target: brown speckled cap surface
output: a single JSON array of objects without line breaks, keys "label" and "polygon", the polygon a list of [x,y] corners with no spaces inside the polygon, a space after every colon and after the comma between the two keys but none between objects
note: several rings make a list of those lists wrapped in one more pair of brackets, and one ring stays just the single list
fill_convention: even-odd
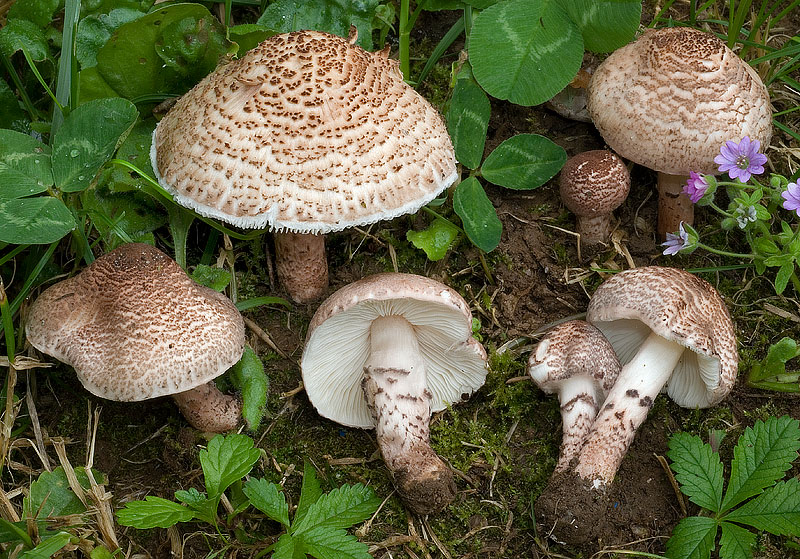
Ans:
[{"label": "brown speckled cap surface", "polygon": [[321,304],[310,323],[301,365],[305,388],[311,402],[322,416],[349,426],[368,428],[374,427],[374,419],[368,408],[361,386],[364,365],[369,355],[371,322],[377,317],[396,315],[404,318],[413,326],[426,367],[427,387],[431,394],[431,411],[441,411],[448,404],[466,399],[484,383],[487,372],[485,349],[471,335],[471,313],[465,300],[454,290],[432,279],[410,274],[386,273],[370,276],[341,288]]},{"label": "brown speckled cap surface", "polygon": [[605,150],[592,150],[580,153],[568,159],[561,171],[559,182],[561,199],[570,211],[582,217],[593,217],[610,213],[624,202],[630,189],[630,173],[622,160],[615,153]]},{"label": "brown speckled cap surface", "polygon": [[239,59],[217,68],[177,102],[155,129],[151,157],[159,182],[175,196],[178,202],[203,214],[243,227],[266,227],[303,233],[323,233],[388,219],[417,211],[457,179],[454,151],[443,119],[427,101],[403,81],[398,62],[387,57],[387,51],[370,53],[340,37],[315,31],[300,31],[271,37]]},{"label": "brown speckled cap surface", "polygon": [[598,287],[591,299],[587,311],[587,320],[599,329],[611,343],[623,366],[633,357],[641,344],[651,331],[688,349],[675,369],[667,385],[667,393],[679,405],[690,408],[711,406],[723,399],[732,388],[738,371],[738,351],[733,324],[726,306],[718,292],[706,281],[682,269],[654,266],[623,271],[613,276]]},{"label": "brown speckled cap surface", "polygon": [[79,274],[45,290],[31,306],[26,329],[27,338],[35,348],[74,367],[82,383],[91,393],[110,400],[137,401],[186,391],[201,385],[220,375],[239,360],[244,349],[245,331],[242,317],[231,301],[222,294],[193,282],[174,261],[158,249],[146,244],[126,244],[99,258]]},{"label": "brown speckled cap surface", "polygon": [[654,170],[673,175],[688,175],[690,171],[708,174],[718,174],[714,158],[726,140],[740,141],[745,135],[767,147],[771,137],[771,109],[767,90],[754,70],[712,34],[684,27],[676,27],[647,31],[634,42],[613,52],[593,74],[589,89],[588,109],[594,123],[609,146],[621,156]]}]

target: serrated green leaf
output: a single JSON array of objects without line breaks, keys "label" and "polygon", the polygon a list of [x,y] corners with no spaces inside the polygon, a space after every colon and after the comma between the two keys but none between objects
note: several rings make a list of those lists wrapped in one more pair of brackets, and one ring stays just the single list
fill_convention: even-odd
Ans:
[{"label": "serrated green leaf", "polygon": [[241,394],[242,404],[242,416],[245,420],[249,429],[254,431],[258,428],[265,413],[269,382],[262,361],[251,347],[246,346],[241,358],[230,370],[229,377],[236,390]]},{"label": "serrated green leaf", "polygon": [[18,51],[25,50],[32,59],[36,61],[40,61],[48,58],[49,54],[47,39],[43,31],[34,23],[28,20],[20,19],[11,19],[0,30],[0,54],[10,57]]},{"label": "serrated green leaf", "polygon": [[288,533],[280,536],[273,549],[271,559],[295,559],[297,550],[302,553],[301,546],[295,545],[299,543]]},{"label": "serrated green leaf", "polygon": [[462,220],[463,227],[468,237],[473,244],[485,252],[489,252],[498,246],[502,233],[502,226],[495,209],[478,180],[474,177],[469,177],[456,186],[453,197],[453,206],[456,213]]},{"label": "serrated green leaf", "polygon": [[207,496],[199,491],[195,488],[191,488],[188,490],[179,490],[175,491],[175,498],[181,502],[184,503],[192,508],[197,509],[203,506],[208,500]]},{"label": "serrated green leaf", "polygon": [[718,511],[722,502],[723,486],[723,467],[718,454],[713,451],[710,445],[703,443],[699,437],[684,433],[677,433],[670,438],[668,456],[672,462],[671,466],[681,487],[681,491],[693,502],[699,506],[714,512]]},{"label": "serrated green leaf", "polygon": [[48,559],[54,556],[55,553],[60,550],[70,542],[73,536],[66,532],[59,532],[43,541],[33,549],[21,553],[20,559]]},{"label": "serrated green leaf", "polygon": [[800,447],[800,422],[787,416],[777,418],[771,417],[765,422],[758,420],[752,428],[748,427],[740,438],[734,450],[734,457],[732,461],[730,481],[721,506],[721,511],[726,511],[750,497],[758,494],[781,478],[790,467],[792,462],[797,456],[797,451]]},{"label": "serrated green leaf", "polygon": [[223,291],[231,281],[231,274],[228,270],[203,264],[198,264],[190,276],[195,282],[219,292]]},{"label": "serrated green leaf", "polygon": [[121,525],[134,527],[139,529],[162,528],[167,528],[179,522],[188,522],[194,518],[194,511],[187,507],[172,501],[153,496],[147,496],[144,501],[130,501],[117,514],[118,521]]},{"label": "serrated green leaf", "polygon": [[586,49],[595,52],[610,52],[625,45],[633,39],[641,21],[642,4],[641,0],[561,0],[571,19],[575,22],[581,31]]},{"label": "serrated green leaf", "polygon": [[235,481],[243,478],[252,468],[259,456],[259,451],[254,448],[253,440],[245,435],[239,434],[231,434],[226,436],[220,435],[215,436],[208,444],[207,449],[200,451],[199,457],[205,478],[205,482],[209,499],[217,499]]},{"label": "serrated green leaf", "polygon": [[560,171],[567,159],[565,150],[544,136],[533,134],[519,134],[504,141],[490,153],[481,168],[481,174],[488,181],[504,187],[519,190],[528,190],[536,188],[544,184]]},{"label": "serrated green leaf", "polygon": [[448,130],[453,141],[456,157],[460,163],[471,169],[476,169],[480,164],[483,157],[484,148],[491,110],[490,102],[486,94],[471,77],[461,77],[456,81],[447,115]]},{"label": "serrated green leaf", "polygon": [[317,527],[336,528],[347,528],[370,517],[377,509],[381,502],[372,489],[361,484],[354,485],[343,485],[322,496],[314,503],[309,506],[306,514],[300,521],[293,523],[291,533],[296,536]]},{"label": "serrated green leaf", "polygon": [[[82,513],[87,510],[70,487],[63,467],[59,466],[51,472],[44,471],[35,482],[31,482],[28,494],[23,501],[23,510],[26,518],[44,518]],[[90,485],[85,469],[79,468],[74,471],[80,486],[88,490]],[[102,478],[102,474],[95,472],[96,477]]]},{"label": "serrated green leaf", "polygon": [[717,530],[717,521],[712,518],[695,516],[682,519],[675,528],[666,546],[666,558],[671,559],[709,559],[714,546]]},{"label": "serrated green leaf", "polygon": [[57,241],[75,228],[76,224],[72,214],[63,202],[54,197],[45,196],[41,197],[25,198],[9,200],[0,200],[0,221],[3,225],[0,229],[0,241],[15,244],[47,244]]},{"label": "serrated green leaf", "polygon": [[294,524],[301,522],[307,513],[310,506],[319,500],[323,493],[313,465],[310,461],[306,460],[304,463],[303,479],[301,488],[301,492],[294,518]]},{"label": "serrated green leaf", "polygon": [[762,531],[766,531],[778,535],[785,535],[800,536],[800,480],[792,478],[788,480],[779,482],[774,486],[767,489],[757,497],[745,503],[725,516],[725,520],[746,524]]},{"label": "serrated green leaf", "polygon": [[415,247],[424,251],[428,259],[432,261],[437,261],[442,259],[446,255],[448,250],[457,238],[459,233],[459,229],[447,220],[440,218],[436,218],[426,229],[419,231],[409,230],[406,234],[407,240],[412,243]]},{"label": "serrated green leaf", "polygon": [[720,552],[720,557],[726,559],[751,559],[753,555],[752,550],[756,540],[756,535],[739,526],[726,522],[721,522]]},{"label": "serrated green leaf", "polygon": [[53,182],[51,163],[50,148],[41,142],[30,136],[13,130],[1,129],[0,134],[0,200],[7,200],[44,192]]},{"label": "serrated green leaf", "polygon": [[245,483],[243,491],[250,501],[253,506],[265,514],[270,518],[282,524],[288,529],[290,525],[288,514],[288,506],[283,492],[277,484],[269,482],[264,479],[258,479],[252,478]]},{"label": "serrated green leaf", "polygon": [[318,559],[373,559],[368,552],[368,547],[354,536],[341,529],[334,529],[324,526],[320,526],[305,532],[300,536],[307,552]]}]

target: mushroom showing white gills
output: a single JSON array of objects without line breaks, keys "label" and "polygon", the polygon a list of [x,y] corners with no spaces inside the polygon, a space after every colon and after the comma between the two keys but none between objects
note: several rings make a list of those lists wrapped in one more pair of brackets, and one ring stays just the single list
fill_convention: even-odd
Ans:
[{"label": "mushroom showing white gills", "polygon": [[577,457],[598,410],[615,381],[621,367],[611,345],[598,329],[583,320],[573,320],[561,324],[548,331],[529,358],[528,373],[540,389],[549,394],[558,393],[561,406],[563,435],[560,453],[555,472],[567,471],[572,459]]},{"label": "mushroom showing white gills", "polygon": [[177,102],[154,130],[151,154],[152,165],[161,185],[173,194],[177,202],[205,215],[245,228],[270,228],[276,231],[276,267],[280,280],[294,300],[306,302],[324,294],[328,281],[323,234],[416,212],[457,180],[454,150],[443,119],[425,99],[403,81],[398,61],[388,58],[388,50],[368,52],[355,45],[355,32],[347,39],[316,31],[300,31],[271,37],[238,59],[217,68]]},{"label": "mushroom showing white gills", "polygon": [[694,206],[682,191],[691,170],[703,174],[718,174],[718,168],[713,159],[727,140],[740,141],[745,135],[767,147],[771,137],[772,116],[768,92],[757,73],[714,35],[686,27],[675,27],[647,31],[635,41],[613,52],[594,72],[589,87],[588,110],[595,125],[609,146],[621,156],[658,172],[659,205],[658,230],[663,240],[667,232],[677,232],[680,221],[692,224]]},{"label": "mushroom showing white gills", "polygon": [[96,396],[117,401],[138,401],[171,395],[188,421],[201,431],[220,432],[235,429],[241,417],[241,404],[235,397],[222,394],[212,381],[240,360],[245,344],[245,331],[242,317],[232,302],[222,294],[196,283],[168,256],[149,244],[125,244],[98,259],[80,273],[45,290],[31,306],[26,327],[27,338],[35,348],[73,366],[83,386]]},{"label": "mushroom showing white gills", "polygon": [[715,405],[731,391],[738,371],[738,354],[733,324],[725,304],[716,290],[705,281],[681,269],[652,266],[622,271],[601,284],[592,297],[587,310],[587,320],[601,331],[613,346],[623,367],[594,423],[581,451],[575,472],[597,488],[610,484],[639,426],[645,419],[654,399],[663,388],[678,405],[689,408],[705,408]]},{"label": "mushroom showing white gills", "polygon": [[376,429],[378,444],[398,491],[410,508],[420,515],[442,510],[456,496],[452,471],[430,447],[429,424],[431,412],[443,410],[448,404],[465,400],[485,382],[486,356],[484,349],[471,335],[471,314],[467,304],[457,292],[434,280],[410,274],[389,273],[370,276],[339,289],[319,307],[310,324],[301,364],[304,386],[311,402],[322,416],[348,426]]}]

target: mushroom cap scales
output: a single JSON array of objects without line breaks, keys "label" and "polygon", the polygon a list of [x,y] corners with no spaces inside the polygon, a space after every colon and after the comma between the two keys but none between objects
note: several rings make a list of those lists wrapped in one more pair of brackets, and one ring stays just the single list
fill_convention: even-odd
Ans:
[{"label": "mushroom cap scales", "polygon": [[238,361],[244,351],[245,331],[242,317],[232,302],[222,294],[196,283],[166,254],[147,244],[132,243],[124,245],[97,259],[80,273],[45,290],[31,306],[26,328],[27,338],[37,349],[72,366],[86,389],[99,397],[119,401],[138,401],[187,391],[206,383],[223,373]]},{"label": "mushroom cap scales", "polygon": [[272,36],[240,58],[217,68],[177,102],[154,130],[151,158],[158,180],[182,204],[204,215],[246,228],[270,228],[301,233],[324,233],[392,218],[419,210],[457,179],[454,151],[443,119],[425,99],[404,83],[397,61],[387,58],[387,51],[370,53],[342,38],[322,32],[300,31]]}]

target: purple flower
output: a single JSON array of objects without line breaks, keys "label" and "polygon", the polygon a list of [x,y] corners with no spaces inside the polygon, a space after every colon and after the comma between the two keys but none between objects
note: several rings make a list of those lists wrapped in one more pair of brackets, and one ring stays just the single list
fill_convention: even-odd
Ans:
[{"label": "purple flower", "polygon": [[683,222],[680,222],[678,234],[670,233],[666,233],[667,240],[660,245],[667,247],[663,252],[664,255],[673,255],[688,247],[690,244],[688,233],[685,231]]},{"label": "purple flower", "polygon": [[781,195],[785,200],[782,205],[783,208],[790,211],[795,211],[800,218],[800,185],[794,181],[787,184],[787,190],[781,193]]},{"label": "purple flower", "polygon": [[720,155],[716,156],[714,160],[719,166],[719,172],[727,172],[732,180],[738,179],[742,182],[747,182],[753,174],[760,174],[764,172],[763,165],[767,162],[767,157],[759,152],[760,146],[760,140],[755,140],[751,141],[749,136],[745,136],[738,144],[732,141],[728,141],[720,148]]},{"label": "purple flower", "polygon": [[691,203],[697,203],[705,194],[709,186],[709,184],[703,176],[693,171],[690,172],[690,177],[683,189],[683,193],[690,197]]}]

